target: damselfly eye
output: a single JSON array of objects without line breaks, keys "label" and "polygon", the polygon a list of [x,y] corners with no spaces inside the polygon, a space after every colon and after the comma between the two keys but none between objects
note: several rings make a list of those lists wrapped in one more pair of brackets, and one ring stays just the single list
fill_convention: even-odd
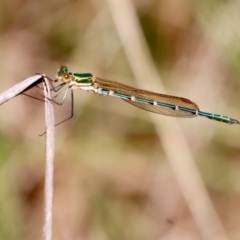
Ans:
[{"label": "damselfly eye", "polygon": [[60,80],[66,83],[69,83],[71,80],[71,76],[67,73],[66,73],[61,76],[59,76]]}]

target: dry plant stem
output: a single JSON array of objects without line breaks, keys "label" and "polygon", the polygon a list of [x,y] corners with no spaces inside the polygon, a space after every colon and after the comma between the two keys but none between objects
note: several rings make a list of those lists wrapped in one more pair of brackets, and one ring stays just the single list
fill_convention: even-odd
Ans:
[{"label": "dry plant stem", "polygon": [[43,84],[44,88],[44,95],[46,100],[45,103],[45,114],[46,136],[46,156],[45,179],[45,190],[44,197],[45,195],[44,204],[44,210],[45,214],[44,219],[44,228],[43,230],[44,240],[51,240],[52,238],[52,223],[53,201],[53,186],[54,164],[54,118],[53,103],[52,105],[49,83],[45,77],[45,84]]},{"label": "dry plant stem", "polygon": [[26,90],[30,88],[38,83],[42,82],[44,78],[44,75],[38,74],[35,75],[30,77],[15,85],[4,92],[0,94],[0,105],[1,105],[12,98],[13,98],[21,93]]},{"label": "dry plant stem", "polygon": [[37,84],[43,82],[44,95],[46,100],[45,103],[45,114],[46,136],[46,168],[45,173],[46,171],[45,178],[45,209],[44,232],[44,240],[51,240],[52,234],[52,213],[53,191],[53,176],[54,144],[54,113],[52,104],[50,91],[49,82],[48,78],[41,74],[37,74],[32,76],[17,84],[12,87],[4,92],[0,94],[0,105],[1,105],[11,99],[25,91],[33,87]]},{"label": "dry plant stem", "polygon": [[[167,156],[173,169],[179,185],[203,239],[208,239],[225,240],[229,239],[222,225],[205,188],[203,182],[195,164],[190,148],[179,125],[174,118],[160,118],[152,113],[151,117],[155,125],[157,132],[162,143]],[[161,81],[150,54],[141,29],[132,1],[128,0],[114,1],[116,0],[107,0],[118,32],[133,72],[141,88],[145,88],[144,83],[149,88],[150,84],[152,89],[158,89],[164,93],[164,88],[160,85]],[[175,146],[182,151],[180,152],[176,151]]]}]

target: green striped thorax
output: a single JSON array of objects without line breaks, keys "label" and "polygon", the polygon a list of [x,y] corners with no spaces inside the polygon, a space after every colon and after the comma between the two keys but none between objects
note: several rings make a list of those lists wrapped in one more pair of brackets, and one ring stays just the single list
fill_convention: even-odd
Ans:
[{"label": "green striped thorax", "polygon": [[93,75],[90,73],[73,73],[69,72],[67,67],[62,65],[57,73],[57,80],[59,80],[65,83],[67,83],[71,86],[79,87],[79,88],[83,87],[88,87],[93,86],[94,82],[93,81]]}]

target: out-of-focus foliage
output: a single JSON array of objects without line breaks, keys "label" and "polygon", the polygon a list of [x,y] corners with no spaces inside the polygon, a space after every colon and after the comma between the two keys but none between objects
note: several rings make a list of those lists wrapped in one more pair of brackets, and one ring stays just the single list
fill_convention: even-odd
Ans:
[{"label": "out-of-focus foliage", "polygon": [[[74,118],[56,128],[54,215],[53,239],[182,239],[203,239],[201,232],[195,221],[183,196],[164,150],[164,140],[158,137],[155,126],[149,117],[149,113],[133,107],[118,99],[100,96],[76,89],[75,94]],[[180,96],[190,99],[197,103],[203,111],[223,114],[240,120],[240,64],[239,60],[240,50],[240,3],[236,0],[223,1],[149,0],[129,0],[134,6],[149,51],[168,94]],[[133,86],[138,87],[123,42],[119,36],[108,1],[58,0],[47,1],[18,0],[0,2],[1,23],[0,43],[1,59],[0,66],[1,74],[0,89],[3,91],[35,73],[44,73],[53,79],[60,64],[67,64],[72,72],[90,72],[100,77],[117,81]],[[45,138],[37,136],[44,130],[44,116],[43,103],[24,96],[19,96],[0,107],[0,239],[42,239]],[[240,239],[240,207],[239,203],[240,175],[240,149],[239,145],[240,127],[217,122],[198,117],[191,119],[178,119],[194,160],[197,165],[221,222],[230,239]],[[70,115],[70,100],[61,107],[55,106],[57,122]],[[30,90],[30,94],[40,97],[41,92],[38,88]],[[181,149],[173,144],[172,151],[178,151],[181,157]],[[168,117],[159,115],[159,122]],[[159,93],[159,89],[149,89],[148,89]]]}]

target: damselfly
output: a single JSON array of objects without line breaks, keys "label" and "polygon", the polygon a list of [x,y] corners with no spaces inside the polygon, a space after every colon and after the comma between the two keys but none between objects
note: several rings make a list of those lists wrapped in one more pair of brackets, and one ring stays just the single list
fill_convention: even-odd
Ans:
[{"label": "damselfly", "polygon": [[95,76],[90,73],[73,73],[69,72],[67,66],[61,66],[57,74],[55,82],[60,82],[62,83],[53,89],[57,92],[65,86],[68,88],[62,91],[55,96],[56,97],[62,93],[63,93],[63,97],[60,103],[61,106],[64,102],[67,95],[69,88],[71,91],[71,97],[72,103],[71,116],[63,121],[57,124],[57,125],[69,119],[73,116],[73,89],[80,89],[92,92],[98,94],[107,96],[111,96],[120,98],[126,102],[131,104],[142,109],[155,113],[170,116],[187,118],[199,116],[218,121],[230,124],[239,124],[240,122],[238,120],[222,115],[204,112],[199,110],[198,106],[193,102],[185,98],[156,93],[131,87],[130,86],[113,81],[102,79]]}]

